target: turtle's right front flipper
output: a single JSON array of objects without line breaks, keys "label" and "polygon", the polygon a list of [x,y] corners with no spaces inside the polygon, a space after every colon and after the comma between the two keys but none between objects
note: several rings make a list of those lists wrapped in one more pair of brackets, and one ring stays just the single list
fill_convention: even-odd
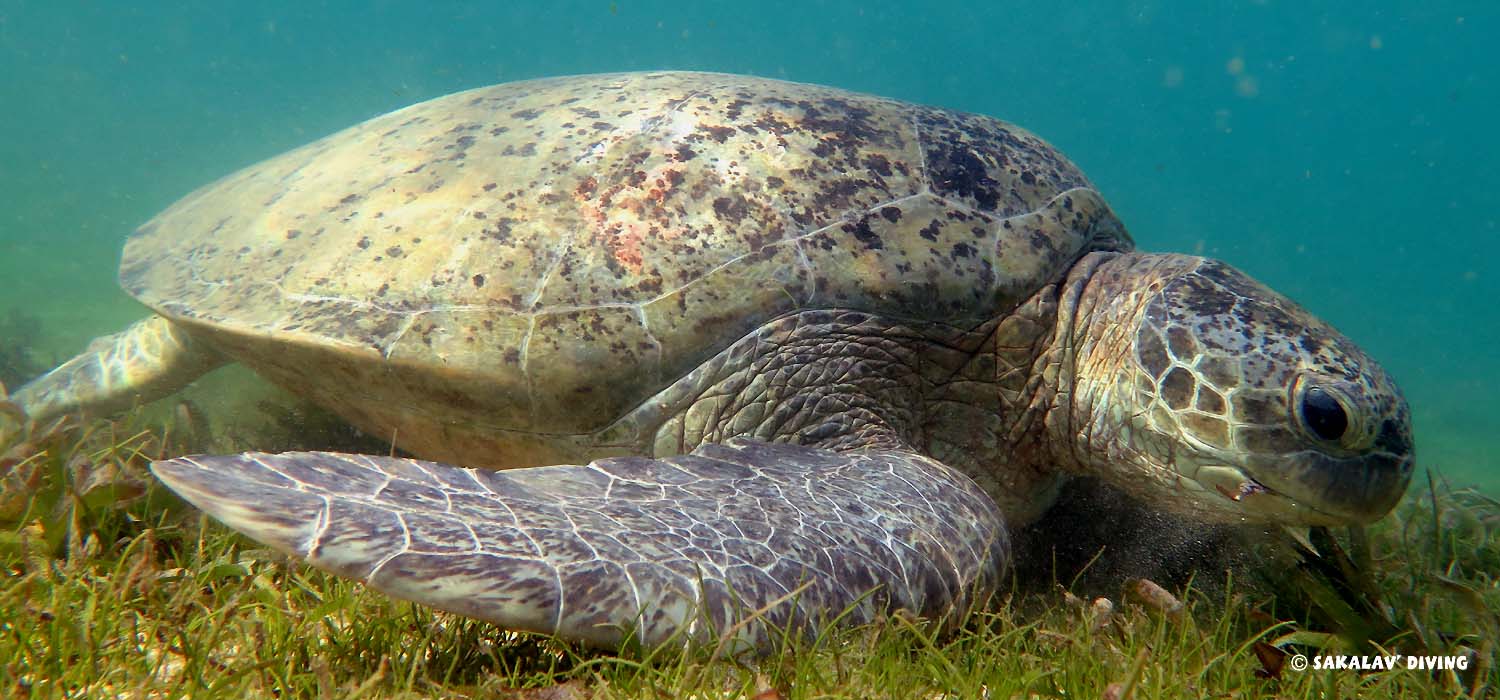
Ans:
[{"label": "turtle's right front flipper", "polygon": [[[1005,528],[994,504],[969,478],[924,456],[894,451],[839,453],[813,448],[734,440],[668,459],[613,458],[581,466],[542,467],[498,472],[464,469],[406,459],[315,453],[182,458],[154,463],[156,476],[195,505],[244,533],[338,575],[361,579],[388,594],[503,625],[615,648],[630,638],[650,648],[665,643],[707,644],[732,629],[739,649],[766,647],[778,628],[816,626],[843,612],[845,623],[862,623],[899,608],[932,619],[953,620],[996,589],[1008,554]],[[762,607],[765,615],[735,627]]]},{"label": "turtle's right front flipper", "polygon": [[84,352],[18,389],[10,399],[31,421],[44,421],[69,413],[108,415],[169,395],[227,361],[222,355],[190,336],[184,329],[161,316],[150,316],[119,333],[95,339]]}]

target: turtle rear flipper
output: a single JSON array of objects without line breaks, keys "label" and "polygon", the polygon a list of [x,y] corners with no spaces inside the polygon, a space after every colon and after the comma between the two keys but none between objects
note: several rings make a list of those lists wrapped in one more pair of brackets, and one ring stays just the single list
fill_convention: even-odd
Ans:
[{"label": "turtle rear flipper", "polygon": [[82,353],[49,372],[19,388],[10,399],[30,420],[39,422],[70,413],[79,412],[95,415],[109,415],[172,394],[206,373],[226,363],[225,357],[191,336],[182,328],[164,317],[154,315],[135,323],[122,332],[98,338]]},{"label": "turtle rear flipper", "polygon": [[900,608],[926,618],[953,620],[995,589],[1008,555],[1008,539],[998,509],[970,479],[926,457],[898,451],[839,453],[813,448],[735,440],[723,445],[705,445],[692,454],[660,459],[629,457],[598,460],[586,466],[552,466],[498,472],[459,468],[407,459],[322,453],[181,458],[154,463],[156,476],[186,499],[236,529],[337,575],[360,579],[388,594],[512,628],[541,632],[602,646],[708,643],[729,631],[738,648],[763,648],[785,627],[809,629],[843,613],[846,623],[863,623]]}]

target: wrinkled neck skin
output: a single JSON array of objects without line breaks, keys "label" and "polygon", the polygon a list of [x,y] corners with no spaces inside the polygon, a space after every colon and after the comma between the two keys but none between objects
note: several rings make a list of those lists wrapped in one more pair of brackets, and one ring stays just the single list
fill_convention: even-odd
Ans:
[{"label": "wrinkled neck skin", "polygon": [[1182,511],[1181,499],[1161,498],[1181,488],[1170,456],[1136,454],[1132,445],[1163,443],[1129,439],[1131,397],[1117,394],[1132,387],[1116,385],[1131,374],[1120,371],[1130,359],[1134,336],[1146,306],[1171,276],[1181,274],[1181,265],[1168,256],[1096,251],[1080,259],[1063,279],[1043,289],[999,322],[991,344],[995,382],[985,389],[999,393],[995,425],[979,431],[980,420],[957,421],[961,434],[944,436],[957,446],[928,445],[934,455],[965,470],[998,500],[1014,525],[1033,521],[1048,508],[1068,476],[1096,476],[1137,497],[1172,510]]},{"label": "wrinkled neck skin", "polygon": [[1120,254],[1103,252],[1089,254],[1075,264],[1067,277],[1040,290],[1025,303],[1002,318],[995,328],[987,351],[975,359],[987,368],[972,373],[993,372],[993,383],[985,382],[982,390],[999,398],[968,396],[944,402],[945,407],[972,405],[988,411],[994,423],[979,419],[954,421],[958,431],[942,437],[953,444],[928,444],[931,454],[968,472],[999,502],[1012,525],[1024,525],[1037,519],[1052,504],[1068,476],[1098,473],[1091,460],[1082,459],[1087,441],[1075,445],[1072,436],[1078,432],[1073,407],[1076,335],[1075,320],[1092,312],[1084,306],[1089,281],[1095,272]]},{"label": "wrinkled neck skin", "polygon": [[[1148,279],[1152,271],[1139,266],[1140,253],[1091,253],[1076,264],[1061,286],[1058,304],[1057,335],[1043,360],[1057,371],[1056,392],[1045,405],[1045,429],[1055,450],[1052,455],[1056,468],[1072,474],[1098,476],[1137,495],[1160,494],[1177,482],[1178,474],[1135,455],[1119,431],[1128,429],[1129,417],[1123,414],[1133,403],[1115,395],[1131,388],[1118,385],[1121,366],[1129,362],[1139,318],[1150,299],[1158,293],[1173,270],[1163,270],[1161,279]],[[1132,279],[1123,279],[1127,268]]]}]

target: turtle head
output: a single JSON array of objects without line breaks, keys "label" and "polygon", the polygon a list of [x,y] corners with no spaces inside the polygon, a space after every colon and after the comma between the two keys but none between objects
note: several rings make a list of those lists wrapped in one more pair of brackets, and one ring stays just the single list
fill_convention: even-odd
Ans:
[{"label": "turtle head", "polygon": [[1343,335],[1290,300],[1221,261],[1181,255],[1122,254],[1103,257],[1078,287],[1077,312],[1072,318],[1074,371],[1070,424],[1077,461],[1150,502],[1212,519],[1278,523],[1293,526],[1363,524],[1380,518],[1398,501],[1412,476],[1413,446],[1408,407],[1399,389],[1379,365]]}]

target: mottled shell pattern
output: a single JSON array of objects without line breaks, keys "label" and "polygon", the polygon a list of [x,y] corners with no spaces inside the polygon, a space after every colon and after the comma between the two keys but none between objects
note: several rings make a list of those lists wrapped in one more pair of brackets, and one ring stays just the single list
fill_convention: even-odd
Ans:
[{"label": "mottled shell pattern", "polygon": [[571,77],[504,84],[445,96],[378,117],[231,175],[190,195],[141,227],[125,245],[122,286],[141,301],[263,374],[333,407],[360,426],[439,442],[444,432],[511,431],[565,435],[599,431],[753,329],[777,317],[805,309],[847,309],[974,328],[1012,309],[1091,249],[1129,249],[1130,238],[1079,170],[1037,136],[999,120],[820,87],[729,75],[664,72]]}]

